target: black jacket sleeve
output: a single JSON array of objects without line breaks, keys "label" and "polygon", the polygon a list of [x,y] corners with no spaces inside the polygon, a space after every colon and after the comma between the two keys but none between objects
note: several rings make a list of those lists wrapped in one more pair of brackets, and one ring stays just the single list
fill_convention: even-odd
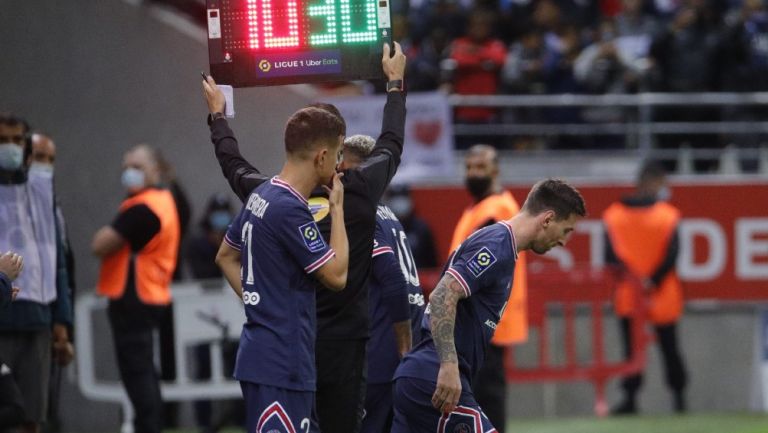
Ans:
[{"label": "black jacket sleeve", "polygon": [[677,228],[676,228],[667,247],[667,250],[665,258],[650,277],[656,287],[658,286],[667,274],[675,267],[679,250],[679,236]]},{"label": "black jacket sleeve", "polygon": [[0,272],[0,309],[4,308],[8,304],[10,304],[12,297],[12,284],[9,278],[4,274]]},{"label": "black jacket sleeve", "polygon": [[214,145],[215,155],[221,167],[223,175],[228,181],[233,192],[239,197],[241,201],[245,202],[253,189],[269,178],[262,174],[242,157],[239,150],[239,146],[233,132],[229,127],[226,119],[221,118],[213,121],[210,126],[211,134],[211,141]]},{"label": "black jacket sleeve", "polygon": [[604,260],[607,265],[615,266],[620,267],[624,267],[624,264],[620,258],[616,254],[613,248],[611,240],[606,229],[604,236]]},{"label": "black jacket sleeve", "polygon": [[403,149],[406,110],[405,105],[406,96],[404,92],[395,91],[387,93],[387,101],[384,108],[381,133],[372,152],[366,160],[357,170],[366,182],[370,199],[374,204],[378,202],[395,174],[400,162]]}]

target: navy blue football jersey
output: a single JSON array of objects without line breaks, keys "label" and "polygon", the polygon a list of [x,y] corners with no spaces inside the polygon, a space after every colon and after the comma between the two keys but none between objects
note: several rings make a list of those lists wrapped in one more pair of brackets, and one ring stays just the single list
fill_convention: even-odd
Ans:
[{"label": "navy blue football jersey", "polygon": [[396,368],[400,360],[397,348],[392,323],[410,319],[414,346],[418,343],[425,302],[419,281],[416,265],[404,229],[394,214],[387,206],[379,205],[377,209],[373,253],[373,272],[369,284],[369,306],[371,326],[371,335],[368,345],[368,383],[374,384],[391,382]]},{"label": "navy blue football jersey", "polygon": [[224,240],[231,247],[241,251],[241,275],[246,322],[243,326],[235,368],[235,379],[300,391],[314,391],[316,383],[315,361],[316,317],[315,291],[316,283],[309,275],[331,259],[335,253],[325,242],[310,212],[307,200],[284,181],[274,176],[269,182],[264,182],[252,192],[246,204],[229,228]]},{"label": "navy blue football jersey", "polygon": [[[499,222],[476,231],[453,252],[444,270],[458,281],[467,297],[458,301],[456,312],[454,337],[463,387],[468,390],[471,386],[471,381],[482,364],[486,350],[509,297],[517,255],[515,240],[510,226],[505,222]],[[429,303],[422,321],[422,342],[406,356],[398,368],[395,377],[413,377],[436,382],[439,369],[439,360],[430,330]]]}]

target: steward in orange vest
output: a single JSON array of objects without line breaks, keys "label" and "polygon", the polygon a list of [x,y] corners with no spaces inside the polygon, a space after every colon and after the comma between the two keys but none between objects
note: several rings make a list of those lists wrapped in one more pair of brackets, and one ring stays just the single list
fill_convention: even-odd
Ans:
[{"label": "steward in orange vest", "polygon": [[133,278],[138,299],[144,304],[153,305],[168,305],[171,301],[170,284],[177,260],[180,231],[178,216],[174,200],[170,191],[164,189],[148,188],[124,200],[119,209],[122,212],[137,205],[145,205],[158,219],[160,223],[159,231],[150,239],[142,249],[132,254],[130,245],[126,243],[117,251],[103,259],[96,292],[111,299],[122,298],[126,288],[131,259],[134,261]]},{"label": "steward in orange vest", "polygon": [[147,145],[138,145],[124,155],[125,168],[121,180],[129,195],[120,206],[118,215],[111,224],[104,226],[95,234],[92,244],[92,251],[103,260],[96,292],[110,299],[108,311],[121,379],[135,412],[134,432],[160,433],[163,425],[159,377],[154,366],[154,332],[168,314],[171,301],[170,285],[177,260],[180,232],[179,218],[174,199],[170,191],[159,188],[161,157],[158,151]]},{"label": "steward in orange vest", "polygon": [[[621,327],[625,356],[631,358],[632,350],[630,316],[635,307],[634,290],[644,290],[648,295],[649,318],[653,322],[664,360],[667,384],[673,392],[675,411],[680,412],[687,410],[683,393],[687,380],[687,374],[678,346],[675,326],[683,311],[683,292],[675,268],[679,247],[677,228],[681,218],[679,210],[663,200],[667,194],[666,179],[663,168],[655,163],[647,163],[641,171],[636,193],[610,205],[603,215],[606,232],[606,264],[617,266],[623,275],[617,284],[614,303],[615,312],[621,319]],[[642,384],[642,374],[625,377],[622,386],[625,393],[624,401],[614,409],[613,413],[628,414],[637,412],[636,395]]]},{"label": "steward in orange vest", "polygon": [[[493,425],[497,428],[498,433],[503,433],[506,422],[506,391],[503,360],[504,348],[512,344],[524,342],[527,338],[527,273],[525,253],[520,253],[515,268],[513,284],[507,305],[493,335],[485,361],[479,372],[474,385],[475,397]],[[487,145],[475,145],[468,150],[465,161],[466,165],[466,183],[467,189],[476,202],[464,211],[455,229],[448,254],[455,250],[467,237],[480,228],[511,218],[519,212],[520,208],[511,193],[502,190],[498,181],[498,162],[496,149]]]}]

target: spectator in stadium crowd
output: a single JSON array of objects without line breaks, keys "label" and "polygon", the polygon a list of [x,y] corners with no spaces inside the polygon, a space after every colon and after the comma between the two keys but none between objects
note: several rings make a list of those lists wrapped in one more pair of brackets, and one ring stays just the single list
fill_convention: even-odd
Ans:
[{"label": "spectator in stadium crowd", "polygon": [[[713,22],[712,13],[705,0],[688,0],[677,12],[667,30],[654,40],[650,48],[651,69],[649,73],[651,90],[665,92],[700,92],[717,90],[723,66],[719,54],[720,40],[718,29]],[[711,107],[687,107],[681,111],[680,107],[665,107],[655,110],[654,115],[658,120],[666,122],[698,122],[719,120],[719,109]],[[705,147],[714,148],[721,147],[720,137],[714,134],[691,134],[663,135],[659,137],[659,148],[677,148],[683,144],[694,147]],[[695,171],[710,171],[716,168],[717,161],[696,160]]]},{"label": "spectator in stadium crowd", "polygon": [[[0,429],[17,426],[24,421],[23,400],[9,365],[5,364],[0,355]],[[23,258],[18,254],[9,251],[0,255],[0,317],[7,305],[11,303],[20,289],[13,286],[13,282],[23,269]]]},{"label": "spectator in stadium crowd", "polygon": [[163,402],[160,394],[159,377],[154,364],[154,349],[153,332],[157,330],[171,300],[170,282],[176,266],[180,235],[179,218],[174,199],[170,191],[162,187],[161,156],[158,150],[146,144],[139,144],[124,154],[121,180],[127,194],[113,221],[96,232],[91,243],[92,252],[102,260],[96,293],[109,298],[108,315],[112,331],[120,377],[135,411],[134,428],[135,433],[159,433],[163,425]]},{"label": "spectator in stadium crowd", "polygon": [[530,26],[521,31],[520,39],[510,45],[501,74],[501,78],[504,90],[509,93],[518,94],[541,94],[546,93],[546,79],[544,66],[546,62],[545,56],[546,54],[543,36],[539,28]]},{"label": "spectator in stadium crowd", "polygon": [[[473,390],[475,398],[499,433],[503,433],[506,425],[506,380],[504,372],[504,354],[507,347],[511,345],[524,342],[527,338],[527,319],[526,310],[527,288],[527,277],[525,256],[521,253],[516,260],[514,284],[511,289],[506,307],[485,354],[485,361],[473,379]],[[450,247],[449,254],[453,253],[470,235],[480,229],[514,217],[520,211],[520,207],[510,192],[503,189],[500,183],[497,151],[493,147],[483,144],[476,144],[469,149],[465,157],[465,185],[474,203],[465,209],[455,227]]]},{"label": "spectator in stadium crowd", "polygon": [[[376,223],[376,206],[396,171],[402,152],[405,118],[405,95],[402,91],[406,60],[399,43],[395,43],[395,50],[392,54],[388,45],[383,46],[382,68],[387,79],[387,101],[384,108],[381,134],[374,149],[366,162],[355,169],[345,170],[342,180],[345,192],[344,205],[345,224],[349,234],[350,258],[347,288],[337,293],[320,287],[317,291],[317,340],[315,350],[315,361],[317,365],[317,416],[320,430],[337,433],[357,432],[360,428],[363,413],[365,385],[366,341],[369,335],[368,298],[367,281],[371,271],[371,254]],[[214,146],[216,156],[231,187],[241,200],[245,201],[252,189],[269,179],[241,157],[236,140],[221,113],[224,109],[224,96],[209,76],[203,85],[210,112],[211,140]],[[325,239],[329,239],[330,227],[327,192],[316,189],[310,199],[319,228]],[[344,122],[337,109],[332,104],[313,104],[335,115]]]},{"label": "spectator in stadium crowd", "polygon": [[[637,93],[648,69],[648,61],[644,54],[639,56],[636,50],[634,37],[617,37],[615,22],[609,19],[604,19],[601,23],[596,42],[583,49],[576,60],[574,66],[574,74],[582,89],[588,92],[597,94],[618,93]],[[625,121],[626,111],[613,106],[583,107],[581,115],[585,121],[601,123],[619,123]],[[606,135],[598,135],[592,138],[592,146],[600,148],[621,148],[625,146],[626,137]]]},{"label": "spectator in stadium crowd", "polygon": [[[596,42],[583,49],[576,60],[574,66],[574,73],[583,88],[591,93],[603,94],[608,93],[635,93],[643,76],[647,69],[647,59],[643,56],[639,58],[624,38],[617,36],[615,23],[607,19],[602,21]],[[613,107],[609,108],[615,113],[621,113]]]},{"label": "spectator in stadium crowd", "polygon": [[[685,388],[687,384],[687,373],[679,347],[677,335],[677,324],[682,313],[684,300],[680,281],[675,270],[679,246],[678,226],[680,219],[680,211],[668,202],[670,192],[663,167],[655,162],[648,162],[640,169],[635,193],[609,206],[602,216],[607,235],[606,250],[606,263],[617,268],[620,278],[615,295],[615,311],[619,317],[625,358],[630,359],[633,353],[633,346],[630,317],[636,306],[634,302],[634,290],[643,290],[643,296],[650,298],[649,317],[654,327],[661,350],[667,385],[672,391],[674,411],[680,413],[686,411]],[[625,399],[611,411],[615,414],[633,414],[638,412],[637,396],[643,381],[642,372],[623,378],[622,385]]]},{"label": "spectator in stadium crowd", "polygon": [[[723,64],[722,85],[724,91],[743,92],[764,91],[768,90],[768,11],[764,0],[745,0],[738,11],[734,13],[733,20],[724,31],[723,46]],[[723,107],[723,121],[755,122],[765,120],[768,109],[763,105],[731,105]],[[764,134],[757,133],[747,134],[726,134],[722,139],[728,143],[734,143],[742,147],[760,147],[764,141]]]},{"label": "spectator in stadium crowd", "polygon": [[441,66],[441,62],[446,58],[448,48],[450,41],[447,30],[441,27],[435,27],[430,30],[428,34],[417,43],[412,45],[410,52],[406,53],[409,60],[406,75],[408,78],[408,91],[433,91],[438,89],[445,79]]},{"label": "spectator in stadium crowd", "polygon": [[418,269],[430,268],[434,268],[438,266],[437,256],[435,247],[434,236],[428,224],[415,211],[410,189],[407,185],[392,185],[388,191],[385,198],[385,203],[392,211],[402,226],[411,247],[412,254]]},{"label": "spectator in stadium crowd", "polygon": [[11,114],[2,114],[0,118],[0,228],[0,251],[13,250],[24,257],[25,270],[15,282],[21,289],[15,301],[0,314],[0,351],[22,394],[25,415],[21,428],[21,432],[38,432],[46,419],[51,359],[70,361],[72,354],[68,329],[72,322],[72,306],[64,253],[56,217],[53,180],[52,175],[29,169],[29,156],[32,152],[31,131],[26,121]]},{"label": "spectator in stadium crowd", "polygon": [[492,432],[501,427],[506,420],[491,422],[472,392],[472,387],[486,355],[490,341],[510,296],[518,253],[530,249],[539,254],[567,243],[577,221],[587,214],[581,194],[571,186],[559,180],[549,179],[538,183],[533,187],[520,212],[512,218],[485,227],[475,232],[452,253],[441,280],[431,294],[422,327],[422,341],[402,360],[395,373],[395,414],[392,433],[432,433],[436,431],[457,432]]},{"label": "spectator in stadium crowd", "polygon": [[[369,284],[369,304],[371,335],[367,345],[368,362],[365,412],[361,433],[389,433],[393,414],[392,389],[392,378],[399,361],[417,342],[425,304],[413,255],[405,231],[392,210],[383,204],[378,204],[376,216],[376,227],[372,255],[372,272]],[[353,169],[364,163],[375,147],[375,139],[365,135],[354,135],[344,140],[344,155],[340,170]]]},{"label": "spectator in stadium crowd", "polygon": [[[546,49],[541,29],[530,24],[524,24],[519,27],[519,38],[511,43],[500,76],[502,90],[506,93],[519,94],[547,94],[547,72],[545,68],[552,53]],[[502,113],[504,123],[514,124],[539,123],[543,121],[543,110],[539,107],[506,107]],[[507,138],[508,144],[515,149],[535,147],[540,143],[537,137],[530,136],[511,136]]]},{"label": "spectator in stadium crowd", "polygon": [[723,85],[725,90],[732,91],[764,91],[768,89],[768,13],[764,0],[745,0],[735,21],[729,25],[725,32],[724,41],[724,67],[728,70],[723,75]]},{"label": "spectator in stadium crowd", "polygon": [[411,9],[409,16],[411,35],[414,41],[418,43],[428,35],[432,29],[441,28],[447,31],[449,40],[459,37],[464,33],[466,25],[466,7],[461,1],[455,0],[419,0]]},{"label": "spectator in stadium crowd", "polygon": [[643,5],[643,0],[621,0],[622,9],[620,13],[614,17],[616,25],[616,34],[620,37],[633,37],[638,39],[635,42],[637,45],[638,54],[647,55],[650,44],[661,28],[657,19],[644,11]]},{"label": "spectator in stadium crowd", "polygon": [[[343,291],[348,281],[349,246],[344,220],[344,187],[335,168],[341,161],[345,125],[340,117],[322,108],[306,107],[294,113],[286,124],[284,138],[286,158],[280,173],[267,181],[261,182],[251,192],[247,202],[228,229],[218,253],[216,260],[229,284],[243,300],[246,317],[241,336],[234,376],[240,383],[246,407],[246,432],[284,431],[309,431],[315,402],[316,374],[314,355],[316,331],[316,282],[321,282],[326,290]],[[309,196],[317,187],[324,187],[327,194],[327,212],[331,221],[330,236],[323,238],[310,210]],[[212,122],[224,106],[220,91],[208,76],[204,83]],[[231,140],[236,141],[225,123],[217,128],[226,130]]]},{"label": "spectator in stadium crowd", "polygon": [[[502,41],[493,37],[492,33],[494,28],[494,15],[490,10],[476,9],[470,13],[466,35],[452,41],[449,50],[448,61],[442,64],[450,70],[451,78],[446,87],[452,93],[463,95],[492,95],[497,93],[499,86],[499,73],[504,64],[506,57],[506,47]],[[461,106],[454,109],[454,119],[456,123],[487,124],[497,120],[498,113],[496,108],[482,107]],[[459,148],[467,148],[476,138],[464,136],[458,136],[455,144]]]}]

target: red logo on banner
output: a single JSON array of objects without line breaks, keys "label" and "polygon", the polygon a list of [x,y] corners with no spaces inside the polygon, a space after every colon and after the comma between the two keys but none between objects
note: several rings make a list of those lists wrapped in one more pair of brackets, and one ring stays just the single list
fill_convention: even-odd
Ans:
[{"label": "red logo on banner", "polygon": [[434,145],[441,134],[442,128],[442,123],[438,120],[431,121],[416,121],[413,128],[414,135],[419,142],[427,146],[431,146]]}]

